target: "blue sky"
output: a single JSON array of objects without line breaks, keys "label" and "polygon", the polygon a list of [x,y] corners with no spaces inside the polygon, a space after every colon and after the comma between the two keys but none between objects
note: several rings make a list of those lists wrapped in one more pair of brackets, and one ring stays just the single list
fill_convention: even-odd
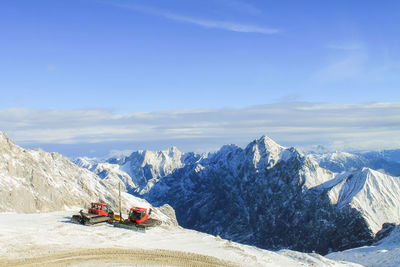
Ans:
[{"label": "blue sky", "polygon": [[[167,111],[182,112],[228,110],[248,110],[252,107],[278,104],[282,110],[292,103],[339,105],[379,102],[395,104],[399,102],[400,66],[400,1],[291,1],[197,0],[190,1],[164,0],[153,1],[131,0],[62,0],[54,1],[6,0],[0,2],[0,107],[4,114],[26,110],[38,113],[60,111],[63,117],[81,110],[125,116],[143,113],[175,115]],[[40,137],[26,134],[32,129],[25,124],[52,132],[56,127],[31,121],[24,124],[17,120],[12,124],[6,122],[1,129],[22,144],[38,146]],[[209,136],[184,139],[191,149],[201,145],[214,148],[226,142],[238,142],[227,130],[224,141]],[[240,139],[250,141],[262,132],[267,135],[276,131],[272,124],[266,130],[247,132],[244,127]],[[124,147],[138,148],[138,144],[150,143],[130,132]],[[67,138],[66,132],[73,131],[74,120],[70,117],[71,124],[57,130],[58,136]],[[177,135],[166,142],[156,141],[161,147],[183,139]],[[62,141],[41,140],[39,144],[57,145]],[[277,131],[276,139],[291,145],[297,140],[285,141]],[[70,144],[89,142],[77,137]],[[382,139],[388,140],[387,136],[377,136],[376,142]],[[98,144],[106,142],[95,138]],[[103,127],[113,127],[111,122]],[[275,116],[269,108],[269,116]],[[398,134],[393,127],[392,134]],[[92,130],[89,136],[96,136]]]}]

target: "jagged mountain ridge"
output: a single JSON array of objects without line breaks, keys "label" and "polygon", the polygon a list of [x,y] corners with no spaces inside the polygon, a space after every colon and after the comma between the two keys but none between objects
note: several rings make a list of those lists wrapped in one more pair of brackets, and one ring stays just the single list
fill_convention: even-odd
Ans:
[{"label": "jagged mountain ridge", "polygon": [[[339,179],[336,175],[320,167],[309,157],[303,155],[295,149],[280,146],[267,137],[252,142],[244,149],[232,145],[224,147],[219,151],[191,165],[187,165],[160,180],[144,197],[153,203],[160,204],[165,201],[175,208],[179,222],[185,227],[220,235],[225,238],[266,248],[278,249],[284,247],[304,251],[315,251],[326,253],[331,250],[338,250],[352,247],[370,242],[379,228],[386,219],[396,222],[400,222],[398,213],[391,211],[381,218],[383,213],[371,212],[367,204],[355,205],[359,202],[373,203],[373,208],[382,208],[381,200],[389,201],[390,195],[387,187],[384,194],[378,190],[372,191],[380,197],[369,198],[365,196],[365,192],[371,192],[371,186],[379,187],[391,180],[397,188],[398,180],[389,176],[379,176],[378,182],[372,183],[376,173],[370,170],[359,173],[355,172]],[[397,196],[390,209],[400,204]],[[346,190],[347,187],[353,188],[355,184],[359,186],[359,190]],[[335,179],[341,181],[328,187]]]},{"label": "jagged mountain ridge", "polygon": [[[57,153],[48,153],[40,149],[34,150],[24,149],[18,146],[9,139],[5,133],[0,132],[0,212],[9,211],[28,213],[33,212],[44,212],[62,210],[74,207],[84,207],[93,201],[106,201],[116,210],[118,210],[118,187],[113,184],[103,180],[94,173],[79,167],[66,158]],[[160,209],[154,209],[154,216],[159,218],[167,224],[176,225],[173,209],[165,206]],[[137,205],[148,207],[152,206],[144,200],[123,192],[122,196],[123,210],[127,210],[132,206]]]},{"label": "jagged mountain ridge", "polygon": [[[333,178],[334,174],[321,168],[317,164],[302,156],[297,150],[280,146],[267,137],[263,137],[259,140],[255,140],[244,149],[233,145],[225,146],[215,153],[193,165],[187,166],[162,179],[145,197],[151,202],[158,204],[165,201],[175,207],[177,213],[178,221],[187,227],[221,236],[225,238],[266,248],[276,248],[289,247],[301,250],[303,245],[293,237],[283,240],[278,236],[287,236],[287,231],[294,231],[293,227],[279,228],[278,225],[288,224],[293,218],[295,225],[303,223],[301,219],[297,220],[294,216],[296,209],[290,199],[301,199],[297,204],[307,206],[306,202],[310,202],[304,195],[308,188],[319,185]],[[271,236],[268,240],[263,236]]]},{"label": "jagged mountain ridge", "polygon": [[72,161],[79,166],[87,169],[99,175],[103,180],[108,181],[113,184],[115,184],[121,181],[128,192],[138,196],[145,194],[162,178],[170,174],[176,169],[184,167],[185,165],[194,163],[205,156],[193,153],[184,153],[180,151],[175,147],[173,147],[166,150],[158,151],[141,150],[132,153],[128,157],[112,158],[103,161],[99,161],[95,159],[82,158],[78,158]]},{"label": "jagged mountain ridge", "polygon": [[118,187],[120,183],[124,192],[133,192],[138,189],[138,185],[136,185],[130,175],[120,169],[120,165],[116,164],[112,164],[107,162],[99,162],[95,159],[92,159],[84,157],[80,157],[72,161],[81,168],[89,169],[88,170],[94,173],[109,184],[113,185],[114,187]]}]

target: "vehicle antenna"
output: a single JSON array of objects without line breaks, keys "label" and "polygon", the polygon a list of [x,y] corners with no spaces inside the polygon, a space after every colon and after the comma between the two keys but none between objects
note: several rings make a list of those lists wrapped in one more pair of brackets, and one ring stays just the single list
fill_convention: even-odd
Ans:
[{"label": "vehicle antenna", "polygon": [[121,181],[119,181],[119,207],[120,219],[120,223],[122,219],[122,215],[121,200]]}]

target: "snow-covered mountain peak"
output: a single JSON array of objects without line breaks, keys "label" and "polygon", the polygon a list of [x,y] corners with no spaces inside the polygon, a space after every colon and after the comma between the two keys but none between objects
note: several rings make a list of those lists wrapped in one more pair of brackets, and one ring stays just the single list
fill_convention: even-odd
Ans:
[{"label": "snow-covered mountain peak", "polygon": [[18,149],[18,145],[17,147],[9,138],[6,133],[0,131],[0,148],[3,152],[4,151],[12,149]]},{"label": "snow-covered mountain peak", "polygon": [[247,155],[251,155],[253,165],[257,168],[263,169],[267,168],[271,168],[277,164],[281,160],[287,160],[293,156],[293,152],[297,152],[298,151],[293,151],[282,146],[278,144],[267,136],[264,136],[259,139],[255,140],[248,145],[245,150]]},{"label": "snow-covered mountain peak", "polygon": [[185,163],[184,162],[186,155],[175,147],[172,147],[166,150],[158,151],[142,150],[134,152],[128,157],[119,163],[121,170],[127,173],[131,177],[134,184],[136,184],[139,191],[136,193],[142,194],[148,191],[160,178],[172,173],[175,169],[183,167]]},{"label": "snow-covered mountain peak", "polygon": [[142,167],[143,167],[147,164],[157,165],[161,163],[167,163],[165,166],[169,165],[167,162],[172,161],[179,161],[182,156],[183,153],[180,151],[175,147],[168,148],[170,149],[158,151],[144,150],[132,153],[130,157],[135,157],[136,155],[140,155],[143,157],[142,162]]},{"label": "snow-covered mountain peak", "polygon": [[400,179],[368,168],[363,168],[362,170],[338,174],[335,178],[319,186],[319,188],[328,189],[328,194],[332,204],[336,204],[339,209],[349,206],[359,211],[363,216],[372,232],[375,233],[381,229],[383,223],[387,222],[400,224],[400,212],[398,208],[400,205],[400,197],[398,193],[400,190]]},{"label": "snow-covered mountain peak", "polygon": [[255,150],[255,149],[259,150],[261,154],[268,154],[266,153],[275,154],[280,154],[282,150],[285,150],[286,148],[278,144],[270,138],[266,136],[262,136],[260,139],[256,139],[252,142],[249,144],[247,148]]},{"label": "snow-covered mountain peak", "polygon": [[168,147],[168,151],[167,149],[169,155],[172,156],[175,154],[182,154],[182,153],[177,147],[173,146],[169,148]]},{"label": "snow-covered mountain peak", "polygon": [[260,139],[256,140],[257,143],[262,144],[269,150],[273,150],[278,148],[282,149],[286,148],[277,143],[273,140],[267,136],[262,136]]},{"label": "snow-covered mountain peak", "polygon": [[0,143],[4,142],[8,142],[6,141],[9,140],[8,136],[4,133],[5,132],[0,131]]}]

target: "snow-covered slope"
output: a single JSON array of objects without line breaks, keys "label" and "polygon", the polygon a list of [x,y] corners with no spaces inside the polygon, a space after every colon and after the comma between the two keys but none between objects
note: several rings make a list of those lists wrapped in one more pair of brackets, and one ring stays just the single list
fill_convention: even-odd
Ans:
[{"label": "snow-covered slope", "polygon": [[[64,210],[73,207],[85,207],[92,201],[107,201],[116,211],[118,206],[118,186],[107,181],[103,181],[95,174],[74,164],[66,158],[56,153],[48,153],[39,149],[35,150],[24,149],[16,145],[8,138],[6,134],[0,132],[0,211],[31,212]],[[123,210],[129,209],[132,206],[137,205],[147,207],[151,206],[147,201],[133,196],[124,192],[122,195]],[[174,224],[174,218],[155,208],[153,216],[162,218],[167,224]]]},{"label": "snow-covered slope", "polygon": [[340,174],[334,179],[318,187],[327,191],[332,203],[336,205],[340,209],[350,207],[359,211],[366,222],[369,228],[374,234],[381,230],[383,223],[400,223],[400,178],[390,176],[368,168],[365,168],[360,171],[350,172]]},{"label": "snow-covered slope", "polygon": [[314,253],[308,254],[285,250],[277,252],[258,249],[254,247],[243,245],[206,234],[180,228],[168,228],[160,227],[147,230],[145,234],[114,227],[108,224],[101,225],[94,227],[88,227],[68,222],[72,212],[65,211],[61,212],[26,214],[0,213],[0,266],[15,266],[21,264],[32,266],[170,266],[244,266],[248,267],[271,266],[358,266],[360,265],[330,260]]},{"label": "snow-covered slope", "polygon": [[352,262],[360,264],[365,266],[384,267],[396,267],[400,266],[400,227],[396,226],[391,232],[388,236],[370,246],[366,246],[347,250],[341,252],[337,252],[329,254],[325,257],[335,260]]}]

